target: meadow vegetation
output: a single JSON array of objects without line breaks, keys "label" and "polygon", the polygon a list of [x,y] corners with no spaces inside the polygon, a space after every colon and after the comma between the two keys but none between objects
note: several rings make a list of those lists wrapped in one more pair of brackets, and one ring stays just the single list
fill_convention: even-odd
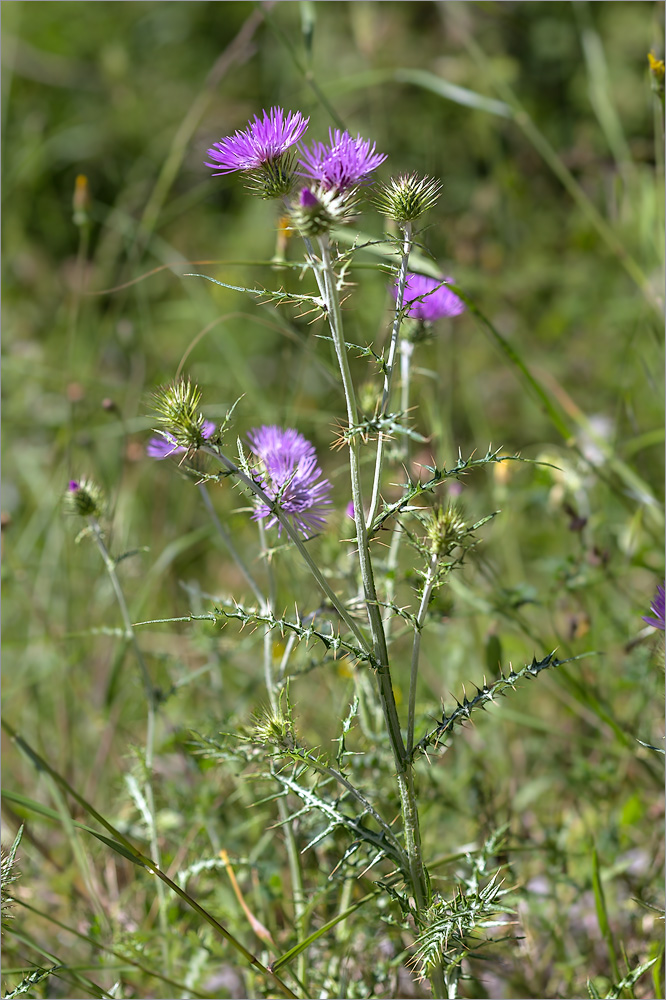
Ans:
[{"label": "meadow vegetation", "polygon": [[[3,995],[38,997],[526,997],[663,997],[663,632],[642,621],[664,576],[663,139],[663,3],[185,2],[6,2],[3,6],[3,850],[22,838],[3,870]],[[279,201],[252,196],[237,175],[212,177],[205,151],[274,105],[310,116],[307,142],[337,128],[367,137],[385,157],[374,182],[414,172],[442,183],[438,203],[416,222],[412,271],[451,277],[467,309],[438,321],[414,351],[408,404],[389,443],[371,551],[389,634],[393,698],[406,729],[415,629],[433,531],[455,565],[426,603],[419,626],[413,773],[430,910],[404,876],[406,795],[398,787],[377,663],[356,641],[369,622],[355,554],[345,400],[326,315],[298,295],[317,297],[317,286]],[[145,450],[172,398],[158,392],[182,376],[201,390],[201,410],[237,462],[263,425],[297,429],[313,446],[331,494],[323,528],[304,544],[352,625],[321,592],[289,535],[252,518],[255,500],[215,464],[216,444],[160,461]],[[394,312],[401,228],[374,208],[362,188],[357,218],[333,233],[347,265],[342,306],[348,360],[361,414],[376,416]],[[372,485],[377,435],[370,425],[357,438],[365,495]],[[70,483],[96,483],[105,501],[73,516]],[[229,539],[269,600],[264,607],[229,550]],[[444,530],[427,517],[453,509]],[[494,704],[478,702],[495,682]]]}]

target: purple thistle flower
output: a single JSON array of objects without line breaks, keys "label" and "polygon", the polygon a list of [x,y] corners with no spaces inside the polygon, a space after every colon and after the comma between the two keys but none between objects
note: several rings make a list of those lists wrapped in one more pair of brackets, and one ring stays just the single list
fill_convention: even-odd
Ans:
[{"label": "purple thistle flower", "polygon": [[[177,445],[175,437],[167,432],[164,432],[164,436],[155,436],[150,439],[147,445],[146,450],[147,455],[157,460],[162,460],[172,455],[182,454],[186,452],[185,448]],[[212,436],[216,429],[216,425],[213,421],[203,420],[202,433],[204,438],[208,439]]]},{"label": "purple thistle flower", "polygon": [[79,488],[79,482],[77,481],[71,480],[70,482],[69,480],[68,488],[69,492],[76,492]]},{"label": "purple thistle flower", "polygon": [[650,609],[653,616],[642,616],[643,621],[652,626],[662,631],[666,630],[665,590],[664,585],[658,585],[656,593],[652,601]]},{"label": "purple thistle flower", "polygon": [[253,121],[248,122],[248,128],[242,132],[238,130],[231,136],[225,137],[208,149],[207,154],[213,161],[204,164],[215,171],[214,177],[237,171],[249,171],[258,169],[266,164],[276,160],[301,138],[307,129],[309,118],[304,118],[300,112],[286,114],[282,108],[274,106],[267,112],[263,110],[263,119],[255,116]]},{"label": "purple thistle flower", "polygon": [[300,156],[299,162],[301,176],[312,179],[326,189],[346,190],[367,180],[369,174],[373,171],[386,159],[386,155],[375,152],[376,144],[364,139],[359,135],[354,139],[347,131],[331,130],[329,132],[329,145],[315,141],[310,148],[299,146]]},{"label": "purple thistle flower", "polygon": [[[263,490],[291,520],[294,527],[305,536],[324,528],[330,502],[329,495],[332,488],[330,482],[322,478],[322,472],[318,465],[314,446],[292,427],[284,429],[274,425],[250,430],[248,437],[252,450],[263,466],[257,473],[257,481]],[[259,502],[252,517],[256,520],[268,518],[267,527],[278,525],[278,535],[282,527],[270,506]]]},{"label": "purple thistle flower", "polygon": [[[406,278],[404,297],[404,306],[408,307],[405,314],[411,318],[430,323],[440,318],[460,315],[466,308],[464,302],[443,283],[454,281],[451,277],[437,279],[409,272]],[[397,281],[392,290],[394,295],[397,299]]]}]

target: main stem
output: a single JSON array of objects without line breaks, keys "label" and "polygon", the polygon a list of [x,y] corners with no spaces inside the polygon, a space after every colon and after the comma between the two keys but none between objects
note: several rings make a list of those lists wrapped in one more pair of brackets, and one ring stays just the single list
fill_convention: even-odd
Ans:
[{"label": "main stem", "polygon": [[430,900],[429,884],[422,857],[418,814],[413,781],[413,773],[403,741],[391,679],[386,639],[375,585],[364,512],[360,472],[360,455],[359,438],[354,432],[358,422],[355,394],[348,362],[336,278],[331,259],[328,238],[322,237],[319,241],[329,322],[340,370],[346,403],[349,428],[349,440],[351,487],[357,536],[359,562],[372,640],[379,694],[393,756],[400,797],[411,886],[418,913],[423,913]]}]

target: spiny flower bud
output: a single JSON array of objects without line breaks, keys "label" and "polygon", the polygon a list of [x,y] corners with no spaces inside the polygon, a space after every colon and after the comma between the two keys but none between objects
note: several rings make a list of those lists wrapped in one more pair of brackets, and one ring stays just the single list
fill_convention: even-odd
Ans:
[{"label": "spiny flower bud", "polygon": [[414,221],[437,203],[441,189],[441,183],[429,177],[420,177],[416,174],[405,174],[397,177],[393,177],[386,183],[379,186],[373,200],[379,211],[399,223],[404,223]]},{"label": "spiny flower bud", "polygon": [[85,478],[80,480],[70,480],[65,496],[65,507],[68,512],[84,517],[100,517],[103,513],[105,504],[103,492],[99,486],[90,479]]},{"label": "spiny flower bud", "polygon": [[298,748],[289,702],[284,709],[281,698],[279,704],[274,708],[267,708],[260,714],[255,715],[250,733],[252,741],[263,746],[273,747],[277,751],[290,752]]},{"label": "spiny flower bud", "polygon": [[350,220],[355,203],[353,196],[335,189],[328,190],[321,185],[313,188],[305,187],[301,189],[297,201],[290,207],[290,218],[293,224],[304,236],[314,237],[330,231],[333,226],[345,223]]},{"label": "spiny flower bud", "polygon": [[202,394],[196,385],[181,379],[176,383],[159,389],[154,397],[154,406],[162,435],[166,436],[177,447],[181,447],[188,453],[195,451],[203,445],[207,437],[204,418],[199,409]]},{"label": "spiny flower bud", "polygon": [[462,541],[467,533],[467,526],[458,508],[454,505],[449,505],[445,508],[435,507],[425,520],[426,533],[431,553],[439,558],[450,554]]}]

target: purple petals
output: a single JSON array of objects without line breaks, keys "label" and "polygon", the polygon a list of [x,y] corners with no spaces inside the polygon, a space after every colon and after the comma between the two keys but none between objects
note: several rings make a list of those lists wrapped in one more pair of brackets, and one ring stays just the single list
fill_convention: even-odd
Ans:
[{"label": "purple petals", "polygon": [[369,174],[373,171],[386,159],[386,154],[375,153],[376,145],[358,135],[354,139],[349,133],[330,129],[329,134],[329,145],[316,141],[309,147],[299,147],[300,151],[299,167],[301,176],[312,179],[326,189],[346,190],[369,179]]},{"label": "purple petals", "polygon": [[[262,489],[281,511],[289,516],[294,527],[305,537],[324,528],[331,501],[329,497],[332,488],[330,482],[322,478],[322,472],[318,465],[314,446],[295,429],[264,425],[249,432],[248,437],[253,452],[260,461],[261,466],[257,471],[257,481]],[[282,527],[274,511],[266,503],[258,503],[253,518],[258,519],[268,519],[265,526],[270,527],[277,525],[279,534]]]},{"label": "purple petals", "polygon": [[658,585],[656,593],[654,597],[650,608],[651,616],[642,616],[643,621],[657,629],[664,631],[666,630],[665,611],[665,590],[664,585]]},{"label": "purple petals", "polygon": [[262,118],[255,116],[244,131],[237,130],[232,136],[224,137],[206,152],[212,161],[204,164],[213,169],[216,177],[236,171],[248,171],[260,168],[265,164],[277,159],[303,136],[309,123],[309,118],[304,118],[300,112],[285,112],[281,107],[273,106],[267,113],[264,109]]},{"label": "purple petals", "polygon": [[[447,288],[445,283],[453,281],[451,277],[436,279],[409,272],[406,279],[404,298],[404,304],[408,317],[430,323],[440,318],[460,315],[466,308],[464,302],[453,292]],[[397,299],[397,283],[392,290],[394,295]]]},{"label": "purple petals", "polygon": [[[158,460],[163,460],[172,455],[182,454],[186,452],[185,448],[177,445],[176,439],[169,433],[165,432],[163,436],[155,436],[150,439],[146,448],[146,452],[148,456]],[[216,429],[216,425],[213,421],[203,420],[202,433],[204,438],[208,439],[212,436]]]}]

